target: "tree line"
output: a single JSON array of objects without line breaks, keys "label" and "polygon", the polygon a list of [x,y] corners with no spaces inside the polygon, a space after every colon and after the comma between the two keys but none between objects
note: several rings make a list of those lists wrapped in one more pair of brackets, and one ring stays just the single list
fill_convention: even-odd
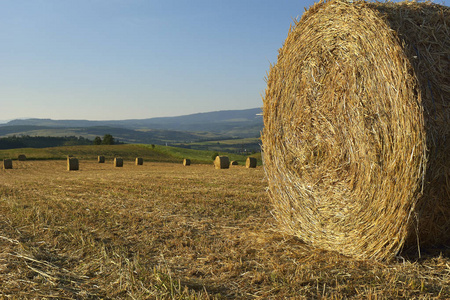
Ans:
[{"label": "tree line", "polygon": [[14,135],[8,137],[0,138],[0,149],[32,148],[42,148],[62,146],[89,145],[105,145],[122,144],[116,140],[111,134],[105,134],[102,138],[98,136],[91,140],[87,138],[80,136],[79,137],[73,136],[56,137],[44,136],[34,136],[24,135],[18,136]]}]

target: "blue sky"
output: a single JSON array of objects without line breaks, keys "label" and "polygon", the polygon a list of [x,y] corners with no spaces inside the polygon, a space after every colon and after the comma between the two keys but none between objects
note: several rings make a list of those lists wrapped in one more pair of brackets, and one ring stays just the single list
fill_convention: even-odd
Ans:
[{"label": "blue sky", "polygon": [[60,119],[112,120],[172,116],[208,111],[252,108],[262,106],[261,96],[265,88],[265,77],[271,63],[275,63],[278,51],[286,38],[291,21],[299,16],[314,2],[307,0],[282,0],[278,1],[254,0],[163,0],[159,1],[121,0],[0,0],[0,96],[3,112],[1,120],[30,117]]}]

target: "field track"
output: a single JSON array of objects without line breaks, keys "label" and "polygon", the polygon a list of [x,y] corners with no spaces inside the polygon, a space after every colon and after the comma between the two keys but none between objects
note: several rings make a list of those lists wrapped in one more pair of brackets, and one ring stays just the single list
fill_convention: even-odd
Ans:
[{"label": "field track", "polygon": [[0,170],[0,298],[31,299],[216,299],[277,299],[287,297],[315,299],[367,298],[450,298],[450,261],[447,253],[432,253],[419,260],[400,260],[389,264],[381,264],[369,261],[358,261],[333,253],[310,248],[297,239],[278,233],[266,192],[266,183],[262,167],[247,169],[242,166],[233,166],[229,169],[215,170],[213,165],[192,165],[186,168],[181,164],[144,162],[144,166],[136,166],[132,160],[125,161],[123,168],[114,168],[111,160],[104,164],[80,160],[80,171],[66,171],[66,161],[15,161],[13,170]]}]

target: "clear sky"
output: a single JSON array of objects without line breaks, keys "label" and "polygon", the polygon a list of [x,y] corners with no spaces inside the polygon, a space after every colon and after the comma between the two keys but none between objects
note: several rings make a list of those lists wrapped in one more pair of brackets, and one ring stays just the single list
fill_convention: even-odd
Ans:
[{"label": "clear sky", "polygon": [[304,8],[313,4],[312,0],[88,0],[0,0],[0,120],[35,117],[40,118],[106,120],[135,119],[165,116],[172,116],[220,110],[253,108],[262,106],[261,96],[266,88],[265,78],[271,63],[275,63],[278,51],[286,37],[292,20],[302,15]]}]

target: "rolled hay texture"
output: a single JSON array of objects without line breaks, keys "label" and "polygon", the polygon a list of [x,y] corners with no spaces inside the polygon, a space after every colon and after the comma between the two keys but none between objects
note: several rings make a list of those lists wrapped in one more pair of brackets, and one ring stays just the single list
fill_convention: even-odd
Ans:
[{"label": "rolled hay texture", "polygon": [[230,165],[230,161],[228,157],[226,156],[216,156],[214,163],[215,169],[228,169]]},{"label": "rolled hay texture", "polygon": [[232,161],[231,160],[230,165],[238,165],[240,164],[236,161]]},{"label": "rolled hay texture", "polygon": [[71,156],[67,158],[67,169],[68,171],[79,170],[79,162],[77,158]]},{"label": "rolled hay texture", "polygon": [[183,165],[186,166],[190,166],[191,162],[190,159],[185,159],[187,158],[183,159]]},{"label": "rolled hay texture", "polygon": [[246,168],[256,168],[257,164],[257,159],[253,157],[248,157],[246,160]]},{"label": "rolled hay texture", "polygon": [[282,229],[312,245],[358,258],[388,260],[407,247],[423,247],[444,245],[450,242],[450,38],[450,13],[448,7],[427,2],[376,3],[336,1],[315,3],[291,28],[283,46],[279,51],[277,62],[271,68],[268,76],[263,108],[264,126],[262,135],[264,167],[269,186],[269,196],[274,207],[274,214]]},{"label": "rolled hay texture", "polygon": [[21,154],[19,155],[18,156],[18,160],[21,161],[26,161],[27,157],[26,159],[26,155],[22,154]]},{"label": "rolled hay texture", "polygon": [[114,158],[114,167],[123,167],[123,159],[121,158],[116,158],[118,157]]},{"label": "rolled hay texture", "polygon": [[138,157],[137,159],[136,157],[135,164],[138,165],[143,165],[143,158]]},{"label": "rolled hay texture", "polygon": [[10,159],[4,159],[3,162],[3,168],[6,169],[13,169],[13,167],[12,160]]},{"label": "rolled hay texture", "polygon": [[98,156],[98,163],[105,163],[105,156]]}]

